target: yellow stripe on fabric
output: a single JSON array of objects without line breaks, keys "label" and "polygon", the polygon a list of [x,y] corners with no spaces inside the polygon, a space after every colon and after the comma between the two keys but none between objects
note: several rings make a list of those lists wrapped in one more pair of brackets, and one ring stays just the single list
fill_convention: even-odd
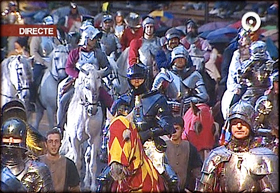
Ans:
[{"label": "yellow stripe on fabric", "polygon": [[113,138],[115,139],[113,141],[110,149],[109,152],[111,156],[111,160],[110,162],[111,164],[114,160],[115,161],[119,163],[121,163],[121,156],[122,148],[117,138]]},{"label": "yellow stripe on fabric", "polygon": [[[127,141],[124,143],[123,152],[125,155],[126,158],[127,156],[127,159],[132,159],[128,157],[131,155],[132,148],[131,141],[130,139],[129,141]],[[130,163],[130,160],[129,161]]]},{"label": "yellow stripe on fabric", "polygon": [[111,125],[114,121],[119,120],[124,124],[126,128],[129,128],[129,124],[130,122],[123,116],[118,116],[112,120],[111,123]]},{"label": "yellow stripe on fabric", "polygon": [[[135,156],[136,158],[133,163],[134,164],[134,168],[138,168],[143,162],[142,159],[143,161],[143,155],[142,157],[141,151],[144,151],[140,149],[139,144],[135,146],[134,158]],[[135,141],[137,142],[136,139]]]},{"label": "yellow stripe on fabric", "polygon": [[152,160],[148,160],[148,163],[151,169],[153,174],[152,175],[156,180],[157,182],[158,180],[158,174],[156,168],[154,167],[152,162],[150,161]]}]

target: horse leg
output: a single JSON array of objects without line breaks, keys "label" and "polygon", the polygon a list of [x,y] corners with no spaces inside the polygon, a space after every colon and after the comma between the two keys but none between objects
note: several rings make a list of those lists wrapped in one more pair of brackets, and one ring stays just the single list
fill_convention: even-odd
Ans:
[{"label": "horse leg", "polygon": [[85,171],[84,186],[88,191],[90,187],[90,167],[91,151],[91,146],[88,146],[86,150],[85,157],[84,156],[86,170]]},{"label": "horse leg", "polygon": [[75,163],[80,176],[81,176],[82,165],[81,160],[80,151],[81,151],[80,147],[81,149],[81,144],[79,140],[76,138],[71,138],[72,144],[73,156],[73,160]]},{"label": "horse leg", "polygon": [[55,114],[54,109],[53,111],[52,107],[49,107],[45,110],[47,111],[47,115],[48,119],[49,127],[51,130],[54,126],[54,124],[55,120],[54,122],[55,117],[54,119]]},{"label": "horse leg", "polygon": [[44,113],[44,109],[42,108],[40,104],[37,103],[36,106],[37,106],[36,113],[36,117],[35,121],[34,126],[35,129],[39,130],[39,124],[42,119]]},{"label": "horse leg", "polygon": [[91,147],[91,157],[89,166],[90,170],[91,180],[91,188],[90,186],[91,191],[95,192],[96,190],[96,186],[95,182],[96,178],[97,164],[96,162],[97,158],[97,149],[98,149],[95,144],[92,144]]}]

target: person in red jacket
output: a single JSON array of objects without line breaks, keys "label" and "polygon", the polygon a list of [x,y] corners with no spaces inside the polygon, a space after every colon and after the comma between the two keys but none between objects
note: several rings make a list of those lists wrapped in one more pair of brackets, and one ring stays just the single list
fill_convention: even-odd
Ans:
[{"label": "person in red jacket", "polygon": [[129,47],[131,40],[135,39],[133,38],[138,38],[142,37],[143,33],[143,29],[141,26],[142,19],[141,18],[137,13],[132,12],[125,18],[125,22],[127,26],[127,28],[125,28],[122,36],[120,42],[122,46],[122,50],[124,51],[127,47]]},{"label": "person in red jacket", "polygon": [[154,78],[158,72],[158,70],[155,61],[155,57],[159,50],[163,50],[162,49],[160,42],[160,38],[155,36],[155,22],[154,18],[148,16],[143,20],[142,24],[143,30],[143,34],[140,38],[134,39],[130,42],[130,47],[128,56],[129,60],[129,66],[133,65],[139,61],[148,67],[148,74],[147,79],[148,77],[147,83],[149,88],[151,88],[152,84]]},{"label": "person in red jacket", "polygon": [[[74,92],[74,83],[79,74],[79,67],[87,63],[97,64],[100,68],[105,69],[104,74],[103,72],[102,77],[106,77],[110,73],[112,69],[108,60],[105,54],[100,47],[99,41],[102,35],[100,31],[91,25],[87,25],[82,33],[78,48],[71,50],[67,59],[66,66],[66,72],[69,76],[65,80],[60,83],[59,87],[60,89],[61,84],[63,85],[62,89],[59,93],[58,99],[57,122],[57,126],[62,129],[64,124],[66,120],[65,114],[66,108]],[[106,90],[101,86],[99,97],[104,109],[106,107],[110,109],[113,102],[113,100]]]}]

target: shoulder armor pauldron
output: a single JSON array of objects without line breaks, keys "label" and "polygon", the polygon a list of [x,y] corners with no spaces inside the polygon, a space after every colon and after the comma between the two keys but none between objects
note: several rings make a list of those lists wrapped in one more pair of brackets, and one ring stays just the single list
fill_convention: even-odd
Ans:
[{"label": "shoulder armor pauldron", "polygon": [[220,163],[224,162],[228,162],[232,154],[225,146],[220,146],[211,151],[207,159],[206,159],[201,172],[209,174],[213,172],[217,167]]},{"label": "shoulder armor pauldron", "polygon": [[263,147],[257,147],[259,148],[254,148],[249,151],[249,152],[252,157],[249,158],[249,160],[254,160],[250,162],[250,164],[246,167],[251,167],[249,168],[248,168],[251,173],[257,175],[267,175],[273,173],[278,172],[278,158],[270,149]]}]

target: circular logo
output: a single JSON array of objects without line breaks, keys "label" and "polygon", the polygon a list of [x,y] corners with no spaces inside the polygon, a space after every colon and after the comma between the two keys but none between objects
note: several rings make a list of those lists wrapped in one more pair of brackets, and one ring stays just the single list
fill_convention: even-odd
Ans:
[{"label": "circular logo", "polygon": [[250,31],[249,30],[253,32],[258,30],[260,28],[261,24],[261,20],[258,14],[254,12],[248,12],[244,14],[241,21],[242,26],[246,31]]}]

